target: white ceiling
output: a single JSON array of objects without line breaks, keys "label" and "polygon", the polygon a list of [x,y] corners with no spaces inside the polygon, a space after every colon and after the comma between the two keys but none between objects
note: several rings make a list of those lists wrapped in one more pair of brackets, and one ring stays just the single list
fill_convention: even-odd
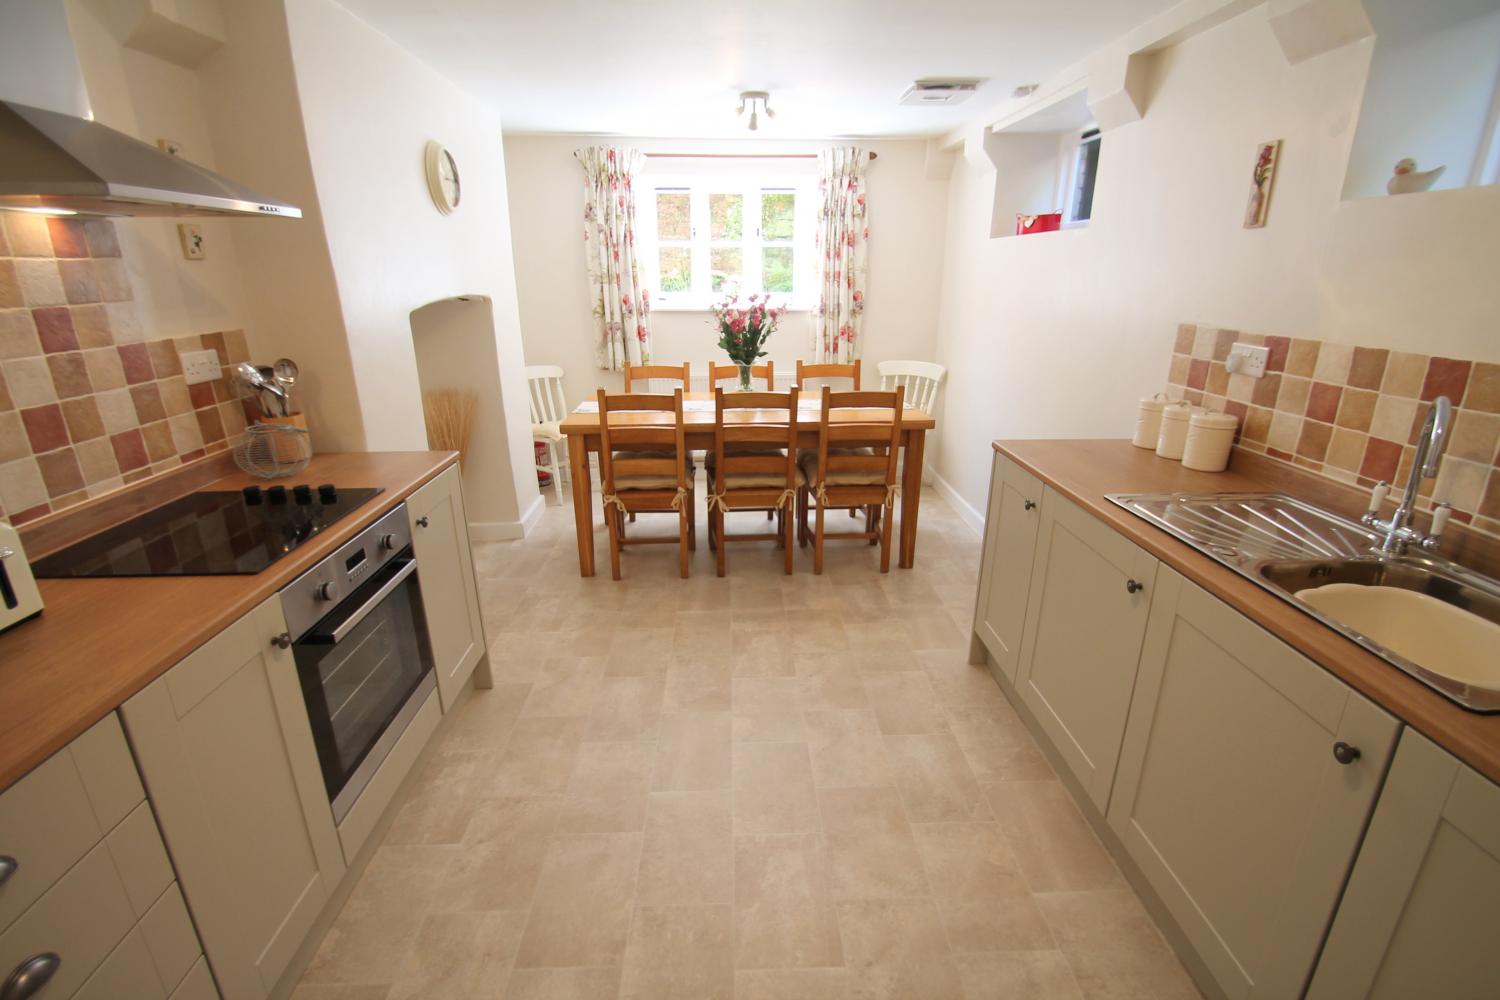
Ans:
[{"label": "white ceiling", "polygon": [[[342,0],[345,6],[443,74],[499,107],[508,131],[576,132],[687,138],[750,137],[743,120],[733,114],[739,90],[770,90],[776,119],[762,117],[757,139],[927,135],[946,131],[1008,96],[1016,85],[1043,81],[1177,0],[761,0],[757,3],[690,0]],[[897,98],[916,78],[952,76],[989,80],[966,104],[939,108],[900,106]]]}]

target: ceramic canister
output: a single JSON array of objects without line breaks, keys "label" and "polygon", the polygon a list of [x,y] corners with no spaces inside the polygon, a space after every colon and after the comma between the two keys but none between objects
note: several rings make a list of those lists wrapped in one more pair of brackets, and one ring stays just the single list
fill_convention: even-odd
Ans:
[{"label": "ceramic canister", "polygon": [[1182,400],[1167,405],[1161,413],[1161,424],[1155,453],[1161,457],[1177,460],[1182,458],[1187,436],[1189,418],[1195,413],[1201,412],[1201,408],[1193,406]]},{"label": "ceramic canister", "polygon": [[1153,396],[1140,399],[1138,416],[1132,443],[1136,447],[1150,449],[1156,448],[1159,436],[1162,412],[1169,402],[1161,392]]},{"label": "ceramic canister", "polygon": [[1222,471],[1227,467],[1238,424],[1238,419],[1229,414],[1214,412],[1195,413],[1189,420],[1186,440],[1181,460],[1185,467],[1199,471],[1214,472]]}]

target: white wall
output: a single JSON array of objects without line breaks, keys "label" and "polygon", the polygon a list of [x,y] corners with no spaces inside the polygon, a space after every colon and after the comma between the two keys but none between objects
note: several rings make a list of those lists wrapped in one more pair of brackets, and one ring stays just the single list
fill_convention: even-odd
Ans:
[{"label": "white wall", "polygon": [[[987,486],[990,440],[1008,437],[1128,436],[1138,399],[1163,387],[1176,325],[1183,321],[1464,358],[1500,360],[1500,288],[1493,276],[1500,221],[1500,189],[1486,188],[1341,203],[1340,193],[1372,43],[1364,41],[1290,67],[1272,37],[1262,6],[1154,56],[1144,119],[1105,133],[1092,224],[1085,229],[1008,240],[988,236],[996,172],[982,151],[982,121],[967,131],[966,152],[950,184],[938,360],[951,369],[937,469],[971,506],[982,508]],[[1241,228],[1256,145],[1274,137],[1285,141],[1266,229]]]},{"label": "white wall", "polygon": [[[620,375],[594,367],[592,304],[582,247],[583,174],[571,155],[574,149],[601,142],[660,152],[813,152],[829,143],[776,143],[726,140],[713,142],[565,135],[507,135],[505,141],[509,186],[518,194],[510,206],[522,327],[528,364],[559,364],[566,371],[565,390],[570,405],[592,395],[599,386],[619,390]],[[876,362],[892,359],[932,360],[936,339],[936,298],[940,287],[948,156],[929,174],[925,141],[862,141],[857,144],[879,154],[866,173],[871,236],[862,355],[867,387],[877,386]],[[673,312],[658,310],[652,314],[653,355],[660,363],[692,362],[695,373],[705,374],[708,360],[726,363],[707,311]],[[769,357],[780,371],[794,372],[796,358],[811,359],[811,314],[788,312],[769,344]],[[725,160],[725,170],[743,173],[744,164]]]},{"label": "white wall", "polygon": [[[515,522],[538,494],[532,469],[523,358],[512,262],[504,156],[498,112],[465,92],[331,0],[293,0],[285,8],[308,148],[358,394],[344,403],[357,409],[371,451],[427,448],[409,315],[424,304],[459,294],[482,295],[492,301],[500,385],[509,451],[524,461],[501,464],[507,482],[467,483],[494,520]],[[463,199],[456,213],[443,217],[432,204],[424,177],[424,147],[432,138],[445,144],[455,157],[463,183]]]}]

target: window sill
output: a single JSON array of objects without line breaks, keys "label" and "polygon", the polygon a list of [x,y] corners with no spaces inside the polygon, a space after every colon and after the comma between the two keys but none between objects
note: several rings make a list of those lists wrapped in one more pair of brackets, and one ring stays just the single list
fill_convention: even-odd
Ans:
[{"label": "window sill", "polygon": [[[713,304],[697,302],[670,302],[652,300],[651,311],[655,313],[671,312],[676,313],[711,313]],[[792,303],[785,306],[785,311],[792,313],[808,313],[814,311],[816,307],[812,305]]]}]

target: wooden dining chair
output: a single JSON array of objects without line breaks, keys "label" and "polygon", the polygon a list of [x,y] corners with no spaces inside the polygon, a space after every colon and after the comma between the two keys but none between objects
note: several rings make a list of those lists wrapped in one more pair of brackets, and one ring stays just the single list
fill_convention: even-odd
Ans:
[{"label": "wooden dining chair", "polygon": [[[822,574],[825,539],[861,539],[881,544],[881,573],[889,571],[894,501],[899,482],[897,471],[904,402],[904,386],[892,392],[879,391],[835,393],[823,386],[817,450],[807,450],[800,462],[805,484],[799,492],[798,513],[800,543],[805,547],[810,537],[814,548],[814,573]],[[862,510],[866,513],[865,530],[833,533],[825,529],[825,512],[830,509]],[[882,440],[874,454],[848,447],[848,443],[877,436]],[[857,411],[871,408],[891,413],[887,439],[885,419],[861,419]],[[815,529],[808,530],[809,509],[816,506]]]},{"label": "wooden dining chair", "polygon": [[[708,389],[711,393],[722,381],[733,379],[738,382],[738,366],[718,364],[710,360],[709,365]],[[768,361],[764,364],[750,365],[752,379],[763,379],[766,392],[775,392],[774,362]]]},{"label": "wooden dining chair", "polygon": [[[636,365],[626,362],[623,371],[624,393],[634,392],[634,382],[656,379],[680,382],[680,388],[685,392],[691,390],[691,371],[690,362],[679,365]],[[650,387],[646,385],[642,391],[649,391]]]},{"label": "wooden dining chair", "polygon": [[[715,387],[714,447],[706,464],[708,471],[709,541],[717,556],[717,575],[725,576],[727,542],[776,541],[784,548],[784,573],[793,573],[793,536],[796,501],[804,481],[797,457],[798,418],[797,389],[784,393],[725,393],[722,387]],[[777,522],[775,532],[727,534],[724,527],[726,511],[771,511]],[[761,411],[754,423],[735,422],[732,413],[744,410]],[[785,418],[765,419],[765,415],[785,412]]]},{"label": "wooden dining chair", "polygon": [[[609,534],[612,575],[615,580],[621,579],[620,552],[625,545],[678,543],[681,578],[689,577],[690,551],[695,548],[696,532],[693,479],[690,473],[686,443],[682,389],[670,394],[610,394],[599,388],[600,465],[605,519]],[[678,515],[679,529],[676,539],[669,536],[626,537],[626,514],[671,512]],[[671,424],[660,418],[662,414],[672,414]]]},{"label": "wooden dining chair", "polygon": [[848,378],[852,381],[851,390],[858,392],[861,386],[861,362],[857,360],[846,364],[804,364],[799,358],[797,362],[795,384],[799,390],[807,390],[804,379],[817,379]]}]

